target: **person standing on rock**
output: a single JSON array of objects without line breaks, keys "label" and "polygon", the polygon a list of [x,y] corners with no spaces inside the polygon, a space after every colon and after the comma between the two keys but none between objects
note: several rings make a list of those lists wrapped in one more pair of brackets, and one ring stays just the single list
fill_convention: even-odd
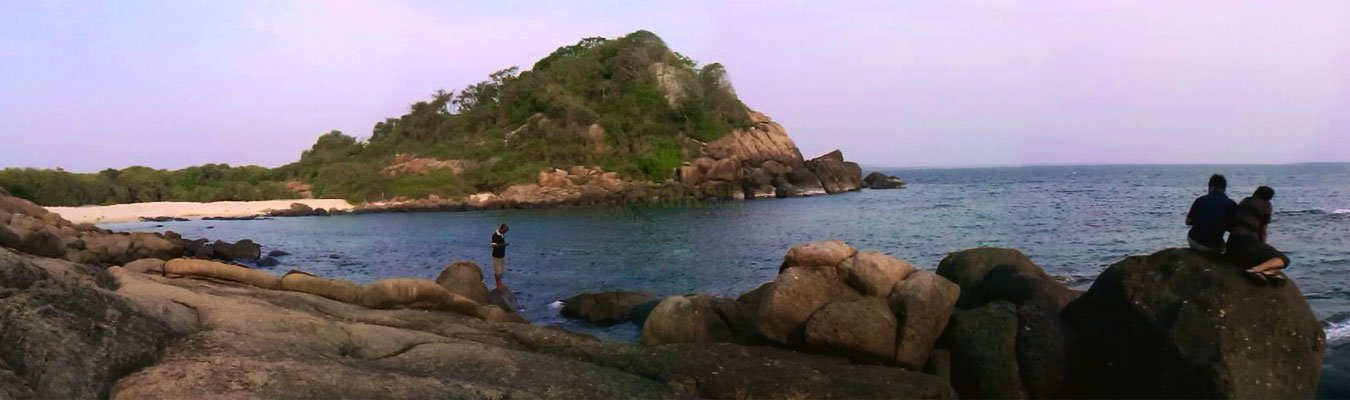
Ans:
[{"label": "person standing on rock", "polygon": [[1232,261],[1243,267],[1257,279],[1277,282],[1286,279],[1280,271],[1289,264],[1289,259],[1281,252],[1266,243],[1267,237],[1267,227],[1271,220],[1273,208],[1271,204],[1275,191],[1267,186],[1261,186],[1249,197],[1243,199],[1236,208],[1227,244],[1227,253]]},{"label": "person standing on rock", "polygon": [[1188,234],[1188,241],[1190,248],[1201,252],[1218,254],[1224,251],[1224,235],[1229,229],[1235,208],[1237,204],[1226,195],[1226,178],[1219,174],[1213,174],[1209,181],[1207,194],[1196,199],[1193,203],[1186,217],[1185,224],[1192,227]]},{"label": "person standing on rock", "polygon": [[505,240],[505,234],[509,231],[509,227],[505,224],[501,224],[494,232],[491,239],[490,246],[492,249],[492,265],[495,284],[495,288],[503,288],[502,278],[505,270],[504,258],[508,244]]}]

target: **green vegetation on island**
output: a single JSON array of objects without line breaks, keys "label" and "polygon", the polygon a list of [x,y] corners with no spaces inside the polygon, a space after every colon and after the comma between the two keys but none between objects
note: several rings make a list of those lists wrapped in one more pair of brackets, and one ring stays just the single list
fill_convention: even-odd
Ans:
[{"label": "green vegetation on island", "polygon": [[[524,72],[515,66],[492,73],[487,80],[454,91],[436,90],[429,99],[412,104],[407,114],[376,123],[367,141],[335,131],[323,135],[296,162],[274,169],[253,166],[233,167],[217,164],[169,171],[138,167],[82,175],[58,170],[10,169],[0,171],[0,184],[14,194],[48,206],[164,201],[208,201],[295,198],[284,182],[295,180],[311,185],[313,197],[342,198],[359,202],[404,197],[457,197],[481,191],[496,191],[512,184],[530,182],[542,168],[592,164],[630,177],[657,181],[667,179],[698,145],[750,125],[746,107],[736,96],[720,63],[700,66],[693,60],[670,50],[660,38],[643,30],[616,39],[586,38],[573,45],[561,47]],[[397,157],[435,159],[470,166],[461,170],[434,169],[409,173],[391,173],[386,170]]]}]

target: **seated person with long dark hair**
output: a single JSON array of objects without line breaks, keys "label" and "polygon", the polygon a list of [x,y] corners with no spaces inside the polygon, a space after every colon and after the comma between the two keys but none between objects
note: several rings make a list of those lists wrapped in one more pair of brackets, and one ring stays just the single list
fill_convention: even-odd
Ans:
[{"label": "seated person with long dark hair", "polygon": [[1267,186],[1260,186],[1251,197],[1244,198],[1235,209],[1227,245],[1227,255],[1232,261],[1243,267],[1256,278],[1268,281],[1281,281],[1285,279],[1280,270],[1288,266],[1291,261],[1284,254],[1266,243],[1268,225],[1271,221],[1272,209],[1271,201],[1274,195],[1274,190]]}]

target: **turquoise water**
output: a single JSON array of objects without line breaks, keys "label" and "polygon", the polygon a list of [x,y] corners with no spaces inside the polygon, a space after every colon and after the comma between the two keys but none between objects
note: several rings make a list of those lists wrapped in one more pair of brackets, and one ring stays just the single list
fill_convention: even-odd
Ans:
[{"label": "turquoise water", "polygon": [[107,225],[120,230],[173,230],[186,236],[231,240],[250,238],[269,248],[291,252],[274,271],[299,270],[366,283],[393,276],[432,278],[452,260],[471,260],[489,268],[489,236],[498,223],[510,223],[507,283],[515,291],[526,317],[540,324],[557,324],[621,341],[636,338],[637,329],[629,325],[600,329],[561,319],[550,304],[579,292],[620,289],[642,290],[659,295],[698,293],[734,295],[772,280],[788,246],[814,240],[841,239],[861,249],[881,251],[931,270],[950,251],[979,246],[1006,246],[1021,249],[1046,270],[1083,289],[1103,268],[1131,254],[1146,254],[1185,243],[1184,214],[1194,197],[1203,194],[1209,173],[1227,174],[1232,198],[1240,199],[1259,185],[1272,185],[1277,192],[1269,241],[1294,259],[1288,274],[1296,280],[1335,341],[1350,334],[1350,169],[1350,163],[1270,166],[1081,166],[957,169],[887,170],[910,183],[908,189],[851,193],[810,198],[717,203],[694,207],[640,209],[645,218],[633,218],[606,207],[547,210],[505,210],[488,212],[388,214],[290,218],[265,221],[203,221]]}]

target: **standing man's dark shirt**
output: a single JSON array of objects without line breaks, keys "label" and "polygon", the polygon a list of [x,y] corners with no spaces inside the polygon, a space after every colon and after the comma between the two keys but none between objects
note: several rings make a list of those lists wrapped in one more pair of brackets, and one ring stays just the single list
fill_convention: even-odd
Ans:
[{"label": "standing man's dark shirt", "polygon": [[492,258],[504,258],[506,250],[504,235],[499,231],[494,231],[491,240],[491,244],[493,244],[492,251]]},{"label": "standing man's dark shirt", "polygon": [[1202,245],[1214,249],[1222,249],[1224,245],[1224,235],[1229,229],[1236,205],[1236,203],[1222,192],[1212,190],[1212,192],[1195,200],[1187,216],[1192,223],[1192,227],[1189,232],[1189,237]]}]

